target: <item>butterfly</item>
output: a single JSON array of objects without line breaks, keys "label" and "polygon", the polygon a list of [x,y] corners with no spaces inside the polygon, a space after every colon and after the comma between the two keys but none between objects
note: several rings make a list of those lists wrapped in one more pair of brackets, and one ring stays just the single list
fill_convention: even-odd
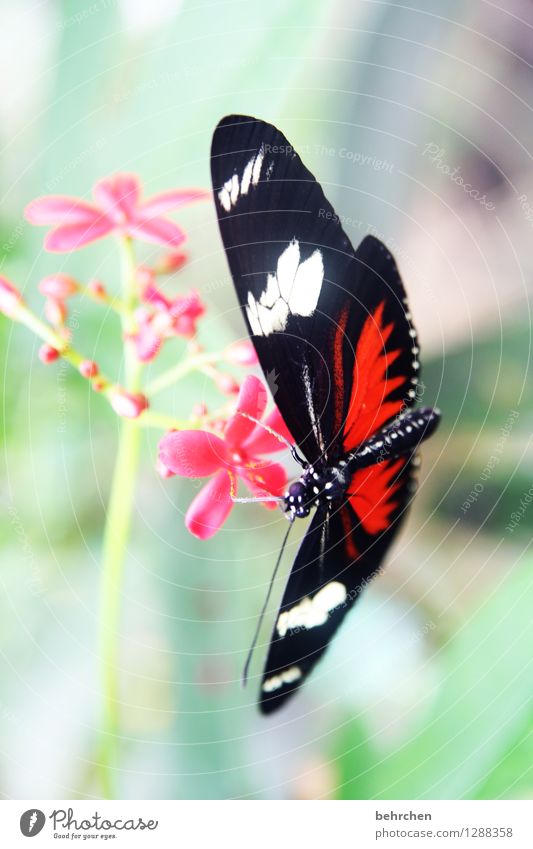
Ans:
[{"label": "butterfly", "polygon": [[403,518],[413,493],[417,446],[434,432],[441,416],[437,409],[415,407],[419,386],[419,347],[405,292],[394,258],[382,242],[369,234],[355,251],[322,189],[283,134],[271,124],[248,116],[232,115],[221,120],[214,133],[211,152],[211,171],[219,228],[242,313],[265,376],[275,376],[275,402],[295,442],[294,455],[302,465],[302,476],[290,485],[281,503],[290,521],[314,514],[291,569],[273,631],[261,680],[259,707],[264,714],[272,713],[298,690],[326,649],[344,617],[381,564]]}]

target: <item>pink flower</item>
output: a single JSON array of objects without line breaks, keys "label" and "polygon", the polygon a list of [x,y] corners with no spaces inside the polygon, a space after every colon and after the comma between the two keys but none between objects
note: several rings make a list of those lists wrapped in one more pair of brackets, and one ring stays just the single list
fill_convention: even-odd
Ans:
[{"label": "pink flower", "polygon": [[185,234],[175,223],[161,216],[168,211],[181,207],[193,201],[209,197],[209,193],[203,190],[195,189],[172,190],[154,196],[140,203],[141,185],[139,179],[133,174],[118,174],[95,183],[93,190],[96,205],[88,203],[77,198],[62,196],[44,196],[33,201],[26,207],[25,216],[29,222],[36,225],[50,225],[54,227],[45,239],[45,248],[50,251],[63,252],[77,249],[107,235],[113,231],[149,242],[176,248],[185,240]]},{"label": "pink flower", "polygon": [[15,318],[20,308],[24,302],[21,294],[16,287],[12,284],[4,277],[0,277],[0,311],[10,318]]},{"label": "pink flower", "polygon": [[144,289],[141,297],[144,302],[153,307],[156,311],[154,318],[154,325],[162,337],[177,335],[190,338],[196,334],[196,322],[205,312],[205,307],[197,291],[192,291],[185,295],[180,295],[172,299],[167,298],[151,281]]},{"label": "pink flower", "polygon": [[[161,441],[159,448],[159,458],[164,467],[174,474],[192,478],[212,476],[193,501],[186,515],[186,526],[190,532],[201,539],[210,538],[218,531],[230,513],[233,503],[231,499],[232,483],[236,492],[239,477],[243,479],[254,495],[259,497],[266,494],[281,496],[287,484],[286,470],[279,464],[261,459],[261,455],[284,449],[283,443],[274,436],[239,413],[243,412],[257,419],[261,418],[265,410],[267,399],[266,389],[260,380],[254,376],[248,376],[243,383],[238,397],[236,413],[227,421],[222,438],[210,432],[198,430],[168,432]],[[278,411],[274,409],[266,418],[265,424],[287,439],[292,440]],[[272,502],[264,502],[265,506],[271,508],[276,505]]]},{"label": "pink flower", "polygon": [[137,418],[149,405],[147,398],[142,393],[130,393],[123,389],[118,388],[113,390],[110,395],[110,403],[115,412],[120,416],[127,418]]},{"label": "pink flower", "polygon": [[168,310],[168,315],[172,318],[171,327],[174,334],[190,338],[196,334],[196,320],[205,314],[205,308],[197,292],[192,290],[188,295],[179,296],[170,302]]}]

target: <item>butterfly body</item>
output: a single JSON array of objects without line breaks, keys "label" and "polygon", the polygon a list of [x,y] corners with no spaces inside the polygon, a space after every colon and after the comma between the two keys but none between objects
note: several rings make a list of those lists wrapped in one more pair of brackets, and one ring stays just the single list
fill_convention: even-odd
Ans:
[{"label": "butterfly body", "polygon": [[283,509],[292,518],[305,518],[309,516],[313,507],[325,507],[331,510],[340,505],[345,496],[355,472],[373,465],[396,459],[402,455],[412,452],[420,443],[422,435],[425,440],[434,432],[440,418],[433,408],[422,408],[410,412],[399,418],[372,438],[364,442],[357,451],[346,455],[340,459],[336,465],[328,465],[320,461],[313,465],[305,465],[303,473],[298,480],[290,485],[283,498]]},{"label": "butterfly body", "polygon": [[405,290],[394,259],[381,240],[368,235],[355,250],[321,187],[282,133],[270,124],[248,116],[231,115],[221,120],[213,136],[211,163],[214,196],[220,230],[243,318],[277,405],[295,444],[293,456],[303,455],[301,476],[286,492],[282,505],[290,519],[313,515],[294,562],[274,627],[261,680],[259,705],[263,714],[275,711],[293,695],[321,657],[346,614],[379,568],[406,514],[415,486],[416,452],[421,442],[433,433],[441,415],[435,410],[415,406],[421,395],[419,349]]}]

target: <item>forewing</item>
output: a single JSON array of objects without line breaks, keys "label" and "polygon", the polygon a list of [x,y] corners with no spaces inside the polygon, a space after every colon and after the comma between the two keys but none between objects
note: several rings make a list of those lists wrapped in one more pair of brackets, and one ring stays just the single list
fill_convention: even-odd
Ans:
[{"label": "forewing", "polygon": [[371,578],[376,574],[405,514],[413,489],[413,459],[403,458],[397,461],[389,461],[355,474],[347,499],[337,508],[318,508],[302,542],[290,574],[274,629],[262,678],[260,697],[260,710],[266,714],[276,711],[302,684],[326,649],[345,616]]},{"label": "forewing", "polygon": [[222,120],[214,133],[211,163],[214,194],[221,234],[244,317],[268,382],[288,428],[310,463],[322,458],[328,463],[354,448],[415,399],[419,349],[406,304],[406,295],[394,260],[380,240],[366,236],[356,253],[318,183],[283,134],[270,124],[245,116],[230,116]]},{"label": "forewing", "polygon": [[229,116],[219,123],[213,138],[211,166],[215,200],[221,234],[241,307],[263,369],[285,422],[302,450],[311,462],[326,454],[332,439],[331,406],[334,378],[331,372],[332,345],[341,309],[346,300],[347,283],[353,276],[354,251],[322,189],[284,136],[272,125],[245,116]]}]

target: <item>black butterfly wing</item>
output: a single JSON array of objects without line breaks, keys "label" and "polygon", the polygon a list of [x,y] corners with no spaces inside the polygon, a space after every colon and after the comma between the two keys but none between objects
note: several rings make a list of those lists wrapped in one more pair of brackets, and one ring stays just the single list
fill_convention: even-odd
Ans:
[{"label": "black butterfly wing", "polygon": [[[417,346],[405,304],[405,294],[394,260],[379,240],[367,236],[355,253],[322,189],[284,136],[274,126],[247,116],[229,116],[219,123],[213,137],[211,163],[213,185],[220,230],[242,311],[264,372],[281,413],[297,444],[312,464],[320,457],[329,462],[357,445],[357,428],[346,429],[347,418],[362,405],[375,411],[366,421],[377,430],[387,419],[375,414],[378,398],[393,394],[383,412],[391,419],[404,403],[410,406]],[[365,342],[360,351],[366,369],[377,366],[377,377],[365,375],[356,360],[357,344],[362,335]],[[381,338],[383,351],[376,350],[375,337]],[[386,350],[400,352],[386,361]],[[383,373],[383,365],[392,382],[388,387]]]},{"label": "black butterfly wing", "polygon": [[300,687],[323,654],[348,611],[372,577],[378,572],[384,557],[397,532],[414,489],[413,458],[406,457],[399,460],[386,462],[357,473],[352,481],[349,498],[338,508],[318,508],[301,544],[286,587],[278,616],[276,620],[262,677],[259,705],[262,713],[269,714],[281,707]]},{"label": "black butterfly wing", "polygon": [[333,334],[339,298],[337,290],[347,276],[354,256],[353,250],[320,186],[283,135],[272,125],[244,116],[229,116],[220,122],[213,136],[211,165],[215,200],[221,233],[238,298],[254,345],[277,404],[295,440],[311,462],[324,454],[328,441],[326,413],[331,392],[331,377],[324,342],[325,333]]}]

